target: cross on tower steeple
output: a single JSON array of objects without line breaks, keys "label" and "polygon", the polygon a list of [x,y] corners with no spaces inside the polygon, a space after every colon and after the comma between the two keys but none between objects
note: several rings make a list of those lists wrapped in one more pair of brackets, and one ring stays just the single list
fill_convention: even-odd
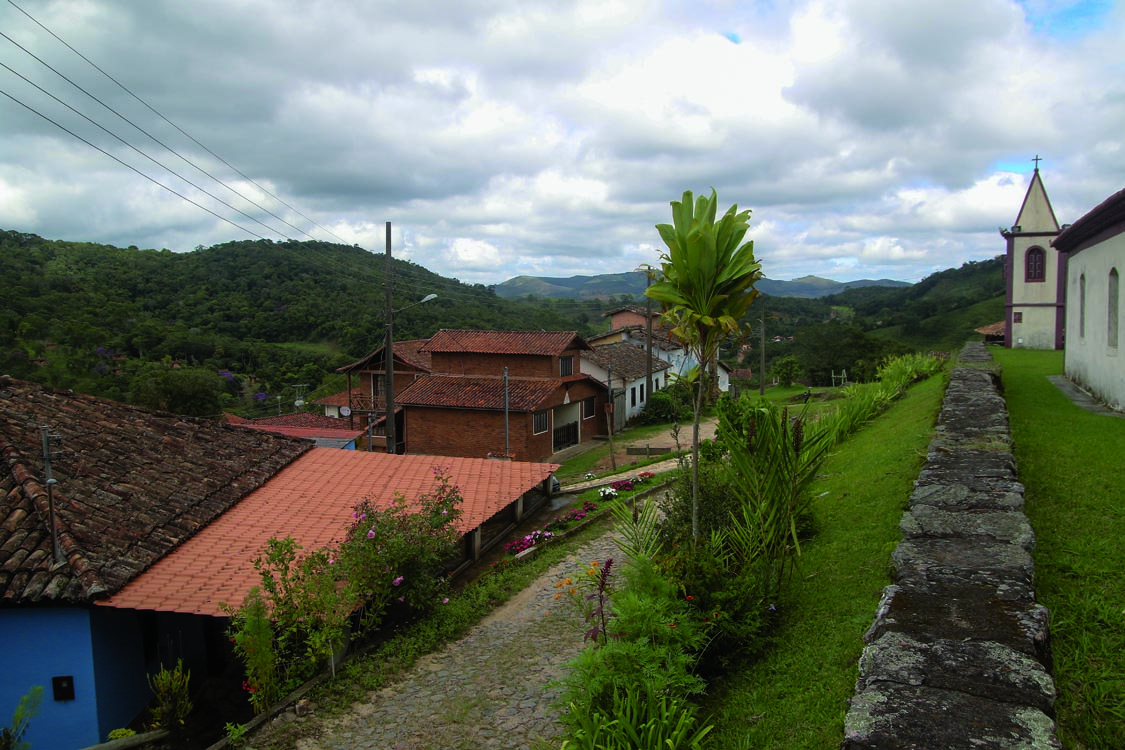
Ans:
[{"label": "cross on tower steeple", "polygon": [[1040,160],[1041,162],[1041,156],[1040,158],[1037,154],[1032,160],[1035,164],[1035,170],[1038,171],[1038,166]]}]

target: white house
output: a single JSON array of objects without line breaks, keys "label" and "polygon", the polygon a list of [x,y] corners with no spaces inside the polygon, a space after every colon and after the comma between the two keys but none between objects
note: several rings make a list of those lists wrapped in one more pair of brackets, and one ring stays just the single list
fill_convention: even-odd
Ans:
[{"label": "white house", "polygon": [[1116,410],[1125,409],[1125,361],[1121,354],[1122,309],[1120,276],[1125,269],[1125,189],[1111,196],[1060,233],[1052,245],[1064,256],[1067,269],[1065,375]]},{"label": "white house", "polygon": [[[607,385],[613,393],[614,411],[614,430],[620,430],[630,420],[639,415],[645,408],[649,395],[647,391],[648,356],[643,347],[624,341],[595,346],[581,358],[581,371]],[[652,392],[667,384],[667,372],[672,366],[654,355],[652,359]]]}]

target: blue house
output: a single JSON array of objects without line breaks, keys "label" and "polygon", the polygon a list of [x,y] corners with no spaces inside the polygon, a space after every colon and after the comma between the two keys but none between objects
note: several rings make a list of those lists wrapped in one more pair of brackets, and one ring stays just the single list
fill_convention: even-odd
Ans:
[{"label": "blue house", "polygon": [[6,643],[0,686],[0,715],[10,716],[21,696],[36,684],[44,688],[43,703],[25,738],[36,748],[78,748],[105,741],[109,732],[132,721],[151,700],[146,677],[182,658],[194,675],[206,675],[208,645],[224,638],[222,620],[144,608],[128,609],[95,606],[95,602],[113,595],[312,447],[311,442],[219,423],[164,414],[0,376],[0,642]]}]

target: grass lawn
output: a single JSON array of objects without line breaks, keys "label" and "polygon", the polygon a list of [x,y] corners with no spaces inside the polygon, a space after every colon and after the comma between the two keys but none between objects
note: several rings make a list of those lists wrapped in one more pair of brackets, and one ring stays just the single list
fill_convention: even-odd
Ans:
[{"label": "grass lawn", "polygon": [[900,537],[898,525],[924,458],[943,393],[944,377],[933,377],[911,388],[890,410],[844,442],[824,464],[812,490],[815,535],[802,545],[796,573],[776,605],[782,616],[766,653],[712,689],[702,709],[715,723],[714,747],[727,749],[806,748],[835,749],[842,740],[847,700],[853,695],[864,631],[871,625],[883,587],[890,582],[890,553]]},{"label": "grass lawn", "polygon": [[1026,510],[1037,537],[1035,557],[1038,600],[1049,608],[1056,683],[1059,693],[1057,716],[1062,741],[1069,750],[1125,748],[1125,492],[1122,481],[1125,452],[1125,420],[1093,414],[1076,406],[1045,378],[1063,372],[1063,352],[992,349],[995,360],[1001,365],[1019,475],[1026,488]]}]

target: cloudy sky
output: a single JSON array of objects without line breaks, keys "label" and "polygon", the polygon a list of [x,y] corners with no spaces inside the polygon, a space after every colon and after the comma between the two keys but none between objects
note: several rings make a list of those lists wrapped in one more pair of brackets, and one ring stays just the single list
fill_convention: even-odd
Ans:
[{"label": "cloudy sky", "polygon": [[720,202],[753,209],[751,235],[766,275],[782,280],[798,277],[921,279],[929,273],[1003,252],[998,227],[1013,224],[1037,156],[1059,222],[1071,222],[1125,184],[1125,8],[1112,2],[1055,0],[695,0],[689,2],[509,0],[0,0],[0,226],[52,238],[182,250],[255,236],[352,242],[382,254],[384,221],[394,222],[394,254],[461,281],[490,284],[518,275],[562,276],[623,272],[657,260],[661,245],[653,224],[670,221],[669,201],[688,191],[718,190]]}]

